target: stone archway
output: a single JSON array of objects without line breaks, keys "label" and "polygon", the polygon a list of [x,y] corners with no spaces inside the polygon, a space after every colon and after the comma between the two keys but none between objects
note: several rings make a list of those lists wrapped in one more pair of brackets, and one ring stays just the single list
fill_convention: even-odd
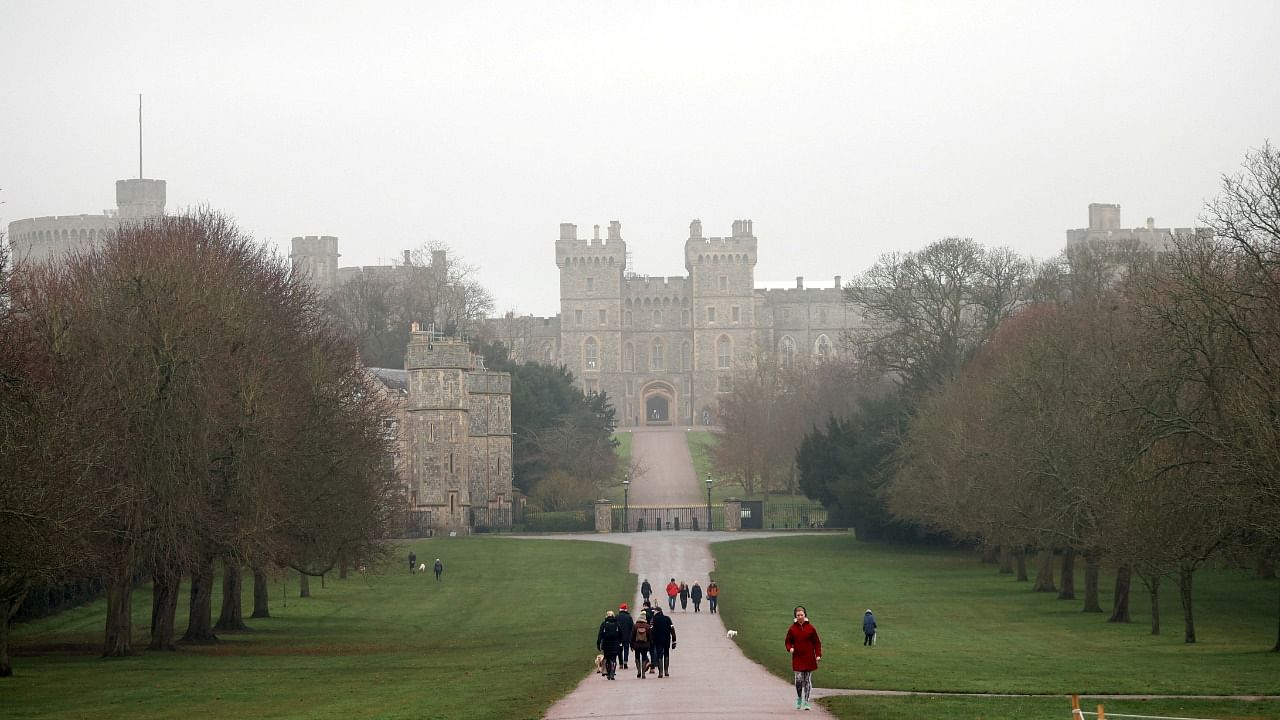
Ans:
[{"label": "stone archway", "polygon": [[644,425],[660,425],[664,426],[672,424],[672,418],[677,416],[676,409],[676,401],[674,388],[666,382],[655,381],[642,388],[641,393],[644,411]]}]

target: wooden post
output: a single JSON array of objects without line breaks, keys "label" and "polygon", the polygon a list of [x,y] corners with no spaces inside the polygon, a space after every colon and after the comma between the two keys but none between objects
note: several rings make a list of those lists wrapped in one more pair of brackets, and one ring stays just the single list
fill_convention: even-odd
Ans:
[{"label": "wooden post", "polygon": [[1104,706],[1100,703],[1097,707],[1097,716],[1098,720],[1105,720]]},{"label": "wooden post", "polygon": [[1072,708],[1072,714],[1073,720],[1083,720],[1083,714],[1080,705],[1080,699],[1079,695],[1072,694],[1071,698]]}]

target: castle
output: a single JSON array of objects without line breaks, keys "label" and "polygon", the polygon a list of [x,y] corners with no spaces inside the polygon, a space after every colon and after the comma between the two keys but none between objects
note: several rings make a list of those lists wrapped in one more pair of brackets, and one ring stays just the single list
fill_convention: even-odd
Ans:
[{"label": "castle", "polygon": [[619,221],[611,222],[603,239],[598,224],[591,239],[580,239],[575,224],[561,223],[554,258],[559,271],[561,311],[557,318],[507,316],[489,321],[487,331],[510,350],[513,359],[566,365],[586,392],[608,392],[622,425],[715,424],[719,398],[731,391],[734,366],[760,354],[770,354],[786,367],[804,358],[820,361],[837,353],[841,334],[857,326],[862,317],[844,301],[839,275],[828,287],[806,289],[800,276],[794,289],[770,290],[755,288],[757,241],[751,220],[735,220],[728,237],[704,237],[701,220],[692,220],[683,249],[687,275],[661,278],[637,275],[629,271],[629,257]]},{"label": "castle", "polygon": [[116,181],[117,208],[100,213],[59,216],[46,216],[17,220],[9,224],[8,233],[13,263],[42,262],[55,258],[61,254],[95,247],[124,222],[164,214],[166,198],[166,181],[154,179],[128,179]]}]

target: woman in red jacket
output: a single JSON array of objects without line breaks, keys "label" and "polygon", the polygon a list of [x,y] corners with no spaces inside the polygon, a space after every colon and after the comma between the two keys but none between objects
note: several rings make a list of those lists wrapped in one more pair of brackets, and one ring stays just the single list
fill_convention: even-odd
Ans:
[{"label": "woman in red jacket", "polygon": [[802,606],[798,606],[793,610],[794,621],[789,628],[785,640],[785,645],[791,656],[797,694],[796,709],[810,710],[810,697],[812,686],[812,672],[816,670],[822,655],[821,642],[816,630],[807,618],[807,610]]}]

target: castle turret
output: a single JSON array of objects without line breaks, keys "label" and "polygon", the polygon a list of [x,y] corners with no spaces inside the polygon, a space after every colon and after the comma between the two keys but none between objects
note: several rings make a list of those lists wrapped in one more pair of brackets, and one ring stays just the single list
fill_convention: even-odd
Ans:
[{"label": "castle turret", "polygon": [[119,219],[127,221],[162,215],[164,214],[166,199],[166,181],[155,179],[128,179],[116,181],[116,196]]},{"label": "castle turret", "polygon": [[294,273],[305,275],[314,288],[324,293],[332,292],[336,288],[338,271],[338,238],[334,236],[300,236],[292,238],[292,251],[290,256]]},{"label": "castle turret", "polygon": [[418,509],[429,512],[427,524],[435,532],[468,531],[471,502],[468,442],[470,432],[467,374],[472,364],[468,345],[461,338],[441,336],[431,331],[418,330],[415,323],[407,350],[405,365],[409,386],[409,398],[406,410],[406,435],[408,439],[409,481],[419,500]]},{"label": "castle turret", "polygon": [[627,255],[626,244],[621,235],[621,223],[615,220],[609,223],[606,238],[577,239],[577,225],[569,223],[560,224],[560,237],[556,244],[556,262],[560,272],[562,350],[564,363],[580,381],[585,392],[608,390],[616,384],[621,350],[622,294]]}]

